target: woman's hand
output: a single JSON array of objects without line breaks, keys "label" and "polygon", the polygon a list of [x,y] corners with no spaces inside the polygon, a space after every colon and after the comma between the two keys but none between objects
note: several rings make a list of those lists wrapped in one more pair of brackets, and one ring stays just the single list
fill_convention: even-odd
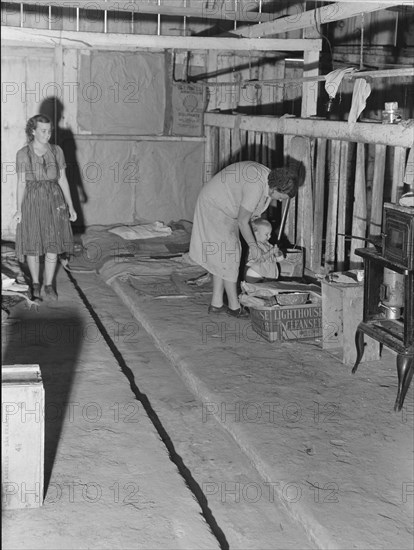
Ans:
[{"label": "woman's hand", "polygon": [[19,210],[15,213],[14,218],[18,224],[19,223],[21,222],[22,215],[21,210]]},{"label": "woman's hand", "polygon": [[73,207],[74,206],[69,206],[69,219],[71,222],[75,222],[77,219],[77,214]]}]

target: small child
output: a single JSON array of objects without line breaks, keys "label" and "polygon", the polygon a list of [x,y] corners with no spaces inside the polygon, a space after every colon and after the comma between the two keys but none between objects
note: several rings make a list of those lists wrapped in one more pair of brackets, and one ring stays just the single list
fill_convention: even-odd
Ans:
[{"label": "small child", "polygon": [[245,272],[245,282],[250,283],[255,283],[263,281],[263,279],[277,279],[279,276],[279,270],[276,262],[283,259],[283,255],[276,245],[272,246],[269,241],[272,231],[271,223],[267,220],[262,218],[258,218],[250,222],[256,239],[257,246],[264,254],[257,260],[249,255]]}]

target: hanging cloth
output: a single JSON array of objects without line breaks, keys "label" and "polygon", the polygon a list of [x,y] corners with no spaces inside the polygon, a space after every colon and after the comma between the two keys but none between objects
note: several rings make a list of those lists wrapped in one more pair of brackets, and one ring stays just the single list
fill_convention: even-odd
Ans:
[{"label": "hanging cloth", "polygon": [[325,89],[329,97],[333,99],[336,95],[340,84],[341,84],[342,80],[346,74],[354,73],[357,69],[350,67],[343,69],[337,69],[329,73],[325,77]]},{"label": "hanging cloth", "polygon": [[366,104],[366,100],[369,96],[371,92],[371,87],[370,83],[363,78],[358,78],[355,83],[353,93],[351,107],[348,117],[348,124],[351,125],[355,124],[358,118],[361,113],[365,108]]}]

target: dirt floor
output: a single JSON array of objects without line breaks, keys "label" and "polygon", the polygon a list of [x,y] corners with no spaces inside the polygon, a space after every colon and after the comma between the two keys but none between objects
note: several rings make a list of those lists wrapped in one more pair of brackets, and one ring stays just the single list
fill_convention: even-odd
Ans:
[{"label": "dirt floor", "polygon": [[61,270],[58,276],[59,303],[41,305],[37,313],[17,305],[3,328],[3,364],[38,363],[41,368],[47,401],[62,406],[60,422],[46,418],[45,474],[47,490],[43,507],[3,512],[3,547],[9,549],[28,548],[183,548],[286,549],[413,548],[413,386],[409,391],[402,412],[393,412],[397,383],[395,357],[385,350],[381,361],[362,363],[355,375],[333,355],[322,350],[319,340],[268,343],[252,332],[250,322],[207,315],[208,293],[185,298],[140,296],[127,279],[115,279],[109,287],[95,273],[69,275]]}]

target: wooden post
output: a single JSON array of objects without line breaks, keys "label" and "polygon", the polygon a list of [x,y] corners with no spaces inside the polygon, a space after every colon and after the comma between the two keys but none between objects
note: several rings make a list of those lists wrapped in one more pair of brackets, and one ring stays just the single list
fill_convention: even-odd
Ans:
[{"label": "wooden post", "polygon": [[203,183],[207,183],[218,171],[218,141],[219,131],[217,127],[206,126],[205,129],[206,136],[205,149],[205,155],[203,177]]},{"label": "wooden post", "polygon": [[338,194],[339,180],[340,156],[341,152],[340,141],[336,140],[332,140],[330,146],[328,179],[329,191],[328,199],[327,220],[325,251],[325,268],[330,268],[331,270],[334,268],[336,247],[337,227]]},{"label": "wooden post", "polygon": [[[312,174],[310,156],[310,139],[295,136],[291,141],[291,145],[289,163],[293,169],[299,173],[303,179],[297,198],[297,241],[300,246],[304,247],[306,251],[306,255],[310,256],[312,242],[313,218],[312,181]],[[310,267],[310,257],[306,262],[306,267]]]},{"label": "wooden post", "polygon": [[[361,143],[357,143],[357,149],[355,182],[353,212],[352,235],[366,237],[366,228],[367,224],[366,213],[366,191],[365,168],[365,144]],[[355,248],[364,248],[365,244],[363,240],[351,239],[350,264],[351,269],[360,268],[362,264],[361,258],[355,255]]]},{"label": "wooden post", "polygon": [[317,270],[321,267],[322,255],[323,226],[324,214],[325,174],[326,152],[327,139],[321,138],[317,139],[316,148],[316,163],[315,176],[314,199],[314,216],[313,233],[312,260],[313,270]]},{"label": "wooden post", "polygon": [[341,142],[340,146],[341,148],[340,160],[339,179],[338,204],[337,239],[337,268],[340,272],[345,269],[345,237],[344,235],[346,227],[347,186],[348,184],[348,162],[349,142]]},{"label": "wooden post", "polygon": [[402,147],[395,147],[394,151],[393,174],[392,178],[391,203],[397,203],[401,195],[403,184],[404,173],[405,167],[406,149]]},{"label": "wooden post", "polygon": [[375,151],[374,170],[372,188],[370,222],[370,228],[369,232],[370,236],[380,235],[382,228],[383,195],[384,187],[384,180],[386,157],[386,146],[377,144],[375,147]]},{"label": "wooden post", "polygon": [[[296,197],[293,197],[290,202],[290,205],[288,213],[287,220],[285,227],[285,233],[286,235],[292,243],[296,244],[297,240],[296,229],[296,205],[297,201]],[[284,165],[287,167],[290,156],[291,148],[291,144],[293,137],[289,135],[283,135],[284,161]]]},{"label": "wooden post", "polygon": [[230,157],[231,153],[230,148],[230,130],[226,128],[219,128],[219,148],[218,152],[219,160],[219,170],[221,170],[229,164]]},{"label": "wooden post", "polygon": [[256,150],[255,132],[250,130],[247,134],[247,138],[248,156],[248,160],[255,160],[255,148]]},{"label": "wooden post", "polygon": [[[312,181],[313,171],[311,149],[311,140],[308,138],[304,158],[305,178],[304,185],[299,189],[298,200],[298,224],[300,227],[300,243],[305,249],[305,268],[315,271],[316,266],[314,262],[314,256],[313,251],[315,242],[315,238],[313,232],[313,196]],[[301,117],[306,118],[315,115],[317,111],[318,89],[318,81],[305,81],[302,86],[302,94]],[[303,55],[304,59],[303,74],[303,78],[318,76],[319,72],[319,52],[313,52],[305,51]],[[308,27],[303,30],[303,38],[314,38],[320,35],[314,27]]]}]

